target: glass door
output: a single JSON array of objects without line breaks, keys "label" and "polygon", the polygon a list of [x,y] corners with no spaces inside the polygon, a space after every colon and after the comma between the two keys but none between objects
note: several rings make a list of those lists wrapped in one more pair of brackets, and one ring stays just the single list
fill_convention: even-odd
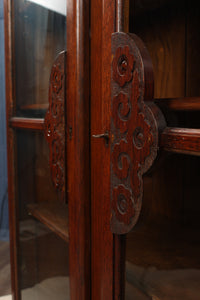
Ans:
[{"label": "glass door", "polygon": [[[72,168],[78,169],[77,152],[73,150],[76,159],[72,159],[69,148],[75,143],[77,138],[74,133],[83,120],[76,124],[67,124],[70,120],[67,115],[72,109],[72,103],[76,103],[73,91],[68,88],[73,83],[71,72],[79,72],[78,67],[71,68],[72,59],[68,65],[67,56],[77,53],[69,37],[77,28],[74,24],[74,20],[78,22],[78,17],[83,20],[83,14],[89,9],[87,4],[83,11],[78,8],[74,9],[77,4],[70,0],[49,1],[41,0],[14,0],[5,1],[6,71],[7,113],[8,128],[7,132],[8,148],[9,198],[11,250],[12,288],[14,299],[35,300],[56,299],[88,299],[90,292],[88,275],[90,271],[89,248],[90,237],[89,230],[89,215],[88,196],[86,202],[84,192],[76,195],[71,191],[79,185],[79,178],[84,171],[80,171],[74,180]],[[85,44],[81,44],[83,53],[88,51]],[[82,151],[83,159],[88,163],[87,155]],[[81,97],[88,101],[87,95],[83,93]],[[80,37],[83,30],[78,28]],[[73,245],[81,243],[80,248]],[[84,84],[88,85],[86,76]],[[85,182],[89,179],[85,175]],[[82,84],[80,79],[77,85]],[[67,45],[69,50],[66,55]],[[88,183],[83,186],[88,188]],[[77,16],[73,16],[73,10]],[[86,127],[86,133],[90,130]],[[74,205],[78,211],[74,210]]]},{"label": "glass door", "polygon": [[[198,299],[200,291],[200,268],[199,251],[200,247],[199,196],[199,148],[198,144],[200,128],[199,117],[200,91],[198,82],[199,74],[198,70],[200,61],[195,54],[200,45],[199,33],[200,27],[199,19],[200,11],[195,1],[157,1],[133,1],[130,8],[130,31],[136,33],[144,42],[150,54],[153,65],[155,85],[154,90],[154,100],[164,114],[168,129],[161,133],[160,151],[160,157],[152,171],[143,176],[143,195],[141,215],[135,227],[126,236],[126,300],[131,299]],[[186,135],[194,138],[195,144],[193,152],[192,139],[186,140]],[[175,138],[169,142],[172,133]]]},{"label": "glass door", "polygon": [[[199,156],[200,152],[199,95],[199,56],[195,54],[200,45],[199,34],[199,9],[195,1],[122,1],[97,1],[91,4],[91,173],[92,231],[92,295],[94,299],[127,299],[177,299],[198,299],[200,278],[198,253],[200,244],[199,233],[200,225],[198,216],[199,212]],[[127,16],[130,22],[127,28]],[[133,35],[124,33],[133,31]]]},{"label": "glass door", "polygon": [[[68,215],[67,197],[62,201],[59,189],[54,185],[52,165],[50,169],[50,152],[48,142],[45,138],[45,130],[44,121],[45,115],[49,109],[49,94],[50,90],[49,85],[52,65],[60,52],[66,49],[66,1],[63,1],[63,10],[58,11],[55,1],[50,7],[43,1],[34,1],[14,0],[12,4],[12,50],[13,54],[12,69],[13,100],[12,115],[10,120],[13,132],[14,162],[14,176],[13,181],[15,185],[15,211],[11,212],[15,214],[16,222],[10,230],[16,230],[16,251],[18,287],[16,291],[21,299],[54,299],[57,295],[61,299],[69,299],[69,254]],[[59,100],[64,104],[65,98]],[[62,97],[61,92],[57,97]]]}]

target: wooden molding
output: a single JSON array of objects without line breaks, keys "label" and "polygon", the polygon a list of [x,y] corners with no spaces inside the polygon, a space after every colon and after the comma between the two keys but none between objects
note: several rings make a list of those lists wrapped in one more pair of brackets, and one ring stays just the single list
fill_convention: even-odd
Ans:
[{"label": "wooden molding", "polygon": [[42,131],[44,130],[44,119],[42,118],[28,118],[16,117],[12,117],[9,122],[11,127],[14,128],[29,130],[33,130]]},{"label": "wooden molding", "polygon": [[167,151],[180,153],[192,155],[200,155],[200,129],[180,128],[171,128],[167,127],[162,133],[160,139],[160,147]]}]

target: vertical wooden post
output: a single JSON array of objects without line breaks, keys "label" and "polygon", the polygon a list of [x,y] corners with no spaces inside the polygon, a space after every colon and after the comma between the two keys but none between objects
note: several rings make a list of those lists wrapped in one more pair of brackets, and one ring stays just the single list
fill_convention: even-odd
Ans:
[{"label": "vertical wooden post", "polygon": [[110,229],[110,148],[105,143],[104,139],[93,138],[92,135],[103,134],[110,129],[111,75],[111,34],[116,31],[116,20],[115,16],[116,12],[116,3],[112,0],[96,0],[91,2],[91,196],[92,218],[92,272],[91,276],[92,280],[92,299],[98,300],[113,299],[113,274],[114,246],[113,235]]},{"label": "vertical wooden post", "polygon": [[[126,236],[124,235],[114,235],[114,285],[113,289],[114,295],[114,300],[119,300],[117,299],[123,300],[125,297],[125,263],[126,241]],[[116,0],[116,31],[119,32],[129,32],[129,0]]]},{"label": "vertical wooden post", "polygon": [[129,0],[116,0],[116,32],[129,32]]},{"label": "vertical wooden post", "polygon": [[10,246],[11,268],[11,283],[13,299],[15,300],[19,300],[20,298],[18,286],[19,286],[18,281],[19,281],[18,274],[18,269],[17,265],[18,259],[18,249],[17,245],[18,237],[17,239],[18,234],[17,229],[18,231],[17,220],[18,220],[17,215],[15,194],[15,168],[14,164],[15,150],[14,134],[13,130],[9,125],[9,121],[13,114],[14,102],[13,72],[12,53],[12,41],[13,43],[12,34],[12,14],[12,4],[11,0],[4,0],[4,12],[5,44],[5,55],[6,95],[6,106],[7,128],[7,154],[8,176],[8,188],[9,210],[9,218],[10,240]]},{"label": "vertical wooden post", "polygon": [[67,150],[67,194],[69,206],[69,238],[70,288],[71,300],[86,300],[90,299],[90,175],[89,154],[90,150],[89,143],[89,0],[67,0],[67,63],[66,68],[67,72],[66,93],[67,97],[66,101],[67,137],[67,142],[66,146]]},{"label": "vertical wooden post", "polygon": [[[115,236],[111,233],[110,226],[110,148],[106,146],[103,139],[95,139],[91,136],[91,183],[92,227],[92,299],[102,300],[107,299],[122,299],[123,295],[123,290],[120,286],[120,281],[124,276],[124,270],[120,275],[120,272],[124,266],[124,260],[125,246],[124,237]],[[111,103],[111,34],[117,31],[128,31],[128,0],[118,0],[114,1],[110,0],[99,0],[91,2],[91,135],[102,134],[110,129]],[[123,264],[120,263],[123,259]]]}]

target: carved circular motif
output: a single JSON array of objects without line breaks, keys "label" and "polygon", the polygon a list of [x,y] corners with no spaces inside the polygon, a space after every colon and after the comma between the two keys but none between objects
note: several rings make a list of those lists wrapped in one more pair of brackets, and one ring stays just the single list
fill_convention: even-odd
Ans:
[{"label": "carved circular motif", "polygon": [[123,194],[119,194],[118,196],[117,203],[118,210],[121,214],[125,214],[126,213],[128,208],[128,204],[124,195]]},{"label": "carved circular motif", "polygon": [[134,129],[133,138],[133,143],[137,149],[139,149],[143,148],[145,141],[144,130],[140,127],[136,127],[135,131]]},{"label": "carved circular motif", "polygon": [[52,88],[54,93],[58,94],[62,87],[62,83],[63,75],[58,65],[54,66],[52,68],[51,76]]},{"label": "carved circular motif", "polygon": [[119,58],[118,63],[118,73],[119,71],[120,75],[124,75],[127,71],[128,67],[128,60],[126,56],[124,55],[123,55]]},{"label": "carved circular motif", "polygon": [[113,193],[112,208],[115,213],[116,216],[119,221],[127,225],[129,225],[131,221],[135,214],[135,211],[133,203],[132,195],[129,189],[126,189],[123,185],[119,185],[113,189]]},{"label": "carved circular motif", "polygon": [[129,46],[125,46],[124,48],[121,47],[117,48],[112,64],[113,70],[113,79],[122,87],[124,86],[126,82],[130,82],[132,78],[133,74],[134,58],[133,54],[130,53],[130,51]]}]

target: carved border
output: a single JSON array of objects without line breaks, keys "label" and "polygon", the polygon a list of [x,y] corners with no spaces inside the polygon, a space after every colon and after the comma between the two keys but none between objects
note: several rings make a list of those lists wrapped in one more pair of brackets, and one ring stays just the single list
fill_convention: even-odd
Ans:
[{"label": "carved border", "polygon": [[55,187],[59,192],[59,194],[61,201],[66,202],[65,189],[66,178],[65,173],[65,157],[66,153],[65,148],[65,128],[66,124],[65,117],[65,67],[66,51],[61,52],[54,62],[51,71],[49,87],[49,107],[46,113],[45,118],[45,136],[47,141],[49,145],[49,162],[51,173],[52,180]]},{"label": "carved border", "polygon": [[112,114],[111,119],[111,196],[111,229],[113,233],[120,234],[124,234],[128,232],[133,228],[137,221],[141,210],[143,191],[143,183],[142,176],[152,165],[157,155],[158,145],[158,119],[160,119],[160,114],[156,106],[152,103],[153,99],[153,89],[154,85],[152,64],[148,53],[142,41],[135,34],[115,33],[112,36],[112,77],[111,82],[112,86],[111,94],[112,98],[111,107]]}]

